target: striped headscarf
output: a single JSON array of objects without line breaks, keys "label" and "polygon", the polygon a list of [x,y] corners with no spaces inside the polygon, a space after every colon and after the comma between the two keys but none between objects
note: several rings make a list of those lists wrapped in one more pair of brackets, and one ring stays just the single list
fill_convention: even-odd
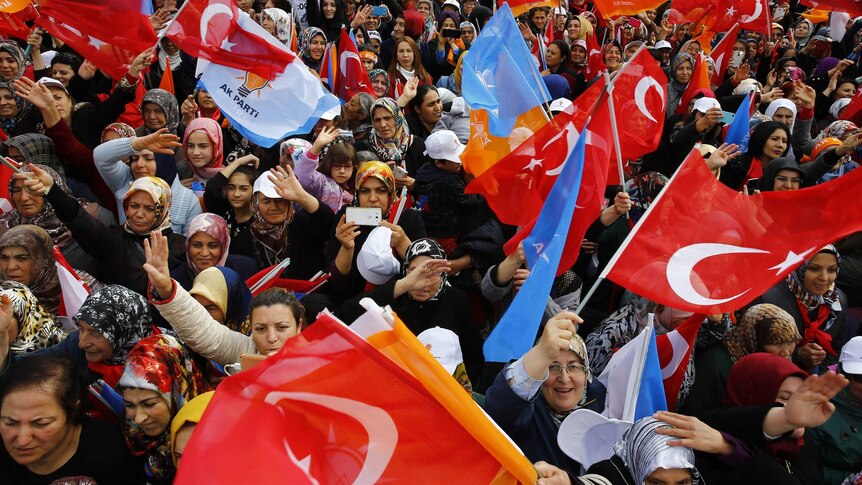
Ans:
[{"label": "striped headscarf", "polygon": [[165,181],[157,177],[147,176],[135,180],[125,194],[122,201],[124,210],[128,209],[128,201],[132,194],[139,191],[143,191],[150,195],[156,206],[156,217],[152,227],[145,232],[140,234],[131,229],[127,220],[124,227],[127,232],[134,234],[147,235],[154,230],[162,231],[170,227],[171,223],[169,213],[172,200],[171,192],[170,188]]}]

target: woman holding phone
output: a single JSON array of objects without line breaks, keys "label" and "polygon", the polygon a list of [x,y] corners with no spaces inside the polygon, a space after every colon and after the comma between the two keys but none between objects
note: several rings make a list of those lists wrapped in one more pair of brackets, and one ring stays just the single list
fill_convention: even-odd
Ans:
[{"label": "woman holding phone", "polygon": [[437,23],[438,30],[435,38],[429,42],[429,49],[433,54],[433,60],[432,73],[436,79],[443,76],[453,75],[460,56],[467,50],[460,37],[459,20],[458,15],[449,11],[445,11],[440,14]]}]

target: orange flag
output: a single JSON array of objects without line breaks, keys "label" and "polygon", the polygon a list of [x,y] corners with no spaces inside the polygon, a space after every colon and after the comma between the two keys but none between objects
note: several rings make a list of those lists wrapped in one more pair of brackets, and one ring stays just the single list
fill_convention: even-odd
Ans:
[{"label": "orange flag", "polygon": [[594,0],[593,4],[597,10],[601,13],[605,19],[622,15],[635,15],[646,10],[655,9],[665,3],[665,0],[628,0],[624,1],[616,0]]},{"label": "orange flag", "polygon": [[688,105],[692,99],[696,91],[703,89],[711,90],[710,80],[703,53],[700,53],[696,60],[692,76],[685,90],[682,95],[680,103],[675,112],[677,115],[685,112]]},{"label": "orange flag", "polygon": [[477,177],[494,165],[545,125],[548,121],[542,106],[538,106],[517,117],[514,128],[508,137],[497,137],[491,134],[488,128],[488,115],[486,110],[482,109],[471,110],[470,116],[471,126],[470,138],[461,157],[465,170]]},{"label": "orange flag", "polygon": [[159,86],[160,89],[163,89],[175,95],[175,90],[170,61],[170,57],[166,57],[166,66],[162,77]]}]

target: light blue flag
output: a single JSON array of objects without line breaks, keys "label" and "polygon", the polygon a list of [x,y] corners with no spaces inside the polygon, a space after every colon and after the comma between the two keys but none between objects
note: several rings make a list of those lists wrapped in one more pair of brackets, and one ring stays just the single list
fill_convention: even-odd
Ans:
[{"label": "light blue flag", "polygon": [[465,55],[462,67],[462,91],[464,99],[472,109],[487,109],[489,113],[489,130],[494,136],[507,137],[514,126],[515,118],[533,108],[551,100],[550,95],[536,68],[535,59],[531,54],[515,22],[508,5],[504,3],[482,30]]},{"label": "light blue flag", "polygon": [[640,382],[638,398],[636,403],[634,419],[635,422],[643,417],[652,416],[656,411],[667,411],[667,402],[664,390],[663,380],[658,356],[655,332],[650,332],[650,340]]},{"label": "light blue flag", "polygon": [[483,347],[486,360],[490,362],[505,362],[519,358],[532,347],[535,340],[545,305],[549,295],[566,241],[577,200],[584,168],[585,136],[581,135],[578,140],[543,206],[532,232],[522,241],[531,273],[498,324],[490,334]]},{"label": "light blue flag", "polygon": [[729,127],[726,135],[724,141],[729,144],[737,144],[740,148],[740,153],[747,151],[750,135],[749,127],[750,121],[750,110],[753,92],[749,92],[741,103],[735,114],[734,118]]}]

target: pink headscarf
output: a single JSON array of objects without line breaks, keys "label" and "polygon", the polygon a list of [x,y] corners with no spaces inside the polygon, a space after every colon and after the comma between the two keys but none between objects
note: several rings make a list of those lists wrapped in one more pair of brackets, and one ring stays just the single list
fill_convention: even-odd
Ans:
[{"label": "pink headscarf", "polygon": [[217,122],[210,118],[203,117],[201,118],[195,118],[186,128],[183,139],[183,148],[186,149],[189,137],[193,132],[201,131],[205,133],[213,144],[213,159],[210,164],[204,167],[195,167],[191,161],[188,162],[189,167],[198,178],[207,181],[218,173],[223,167],[223,145],[221,128]]},{"label": "pink headscarf", "polygon": [[221,217],[215,214],[209,213],[203,213],[196,216],[189,221],[187,235],[185,243],[187,259],[189,266],[193,271],[196,276],[201,270],[195,267],[189,255],[189,250],[192,238],[197,232],[204,232],[219,242],[222,250],[221,256],[216,266],[224,266],[229,253],[229,249],[231,240],[228,227],[226,221]]}]

